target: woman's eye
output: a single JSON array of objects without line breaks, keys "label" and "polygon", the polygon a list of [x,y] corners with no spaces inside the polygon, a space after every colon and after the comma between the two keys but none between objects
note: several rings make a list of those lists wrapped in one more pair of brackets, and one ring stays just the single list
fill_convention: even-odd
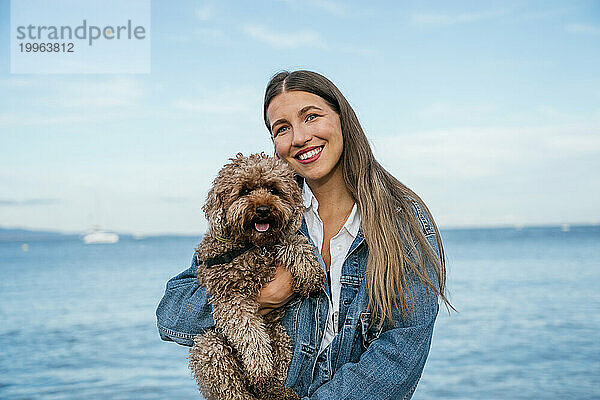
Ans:
[{"label": "woman's eye", "polygon": [[318,115],[313,113],[314,114],[309,114],[306,118],[306,122],[310,121],[316,118],[317,116],[318,118]]},{"label": "woman's eye", "polygon": [[290,128],[286,126],[281,126],[283,127],[278,128],[275,133],[275,137],[276,136],[287,131]]}]

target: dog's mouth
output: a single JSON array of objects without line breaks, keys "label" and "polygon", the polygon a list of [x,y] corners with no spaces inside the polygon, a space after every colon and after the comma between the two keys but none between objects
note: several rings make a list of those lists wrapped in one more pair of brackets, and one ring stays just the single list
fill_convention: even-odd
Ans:
[{"label": "dog's mouth", "polygon": [[254,217],[251,223],[255,231],[259,233],[266,233],[272,231],[277,228],[276,227],[277,223],[271,219],[273,218],[258,217]]},{"label": "dog's mouth", "polygon": [[254,226],[255,226],[256,231],[263,233],[268,231],[270,229],[271,225],[268,221],[265,221],[261,222],[255,222]]}]

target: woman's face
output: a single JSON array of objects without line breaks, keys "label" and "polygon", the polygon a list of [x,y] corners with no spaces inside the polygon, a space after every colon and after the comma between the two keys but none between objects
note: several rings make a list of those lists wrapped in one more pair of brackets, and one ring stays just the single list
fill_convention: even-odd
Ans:
[{"label": "woman's face", "polygon": [[267,116],[271,126],[271,133],[277,154],[291,166],[294,170],[308,181],[323,181],[339,168],[339,162],[343,148],[343,139],[339,115],[320,97],[311,93],[300,91],[288,91],[275,96],[270,103],[267,110]]}]

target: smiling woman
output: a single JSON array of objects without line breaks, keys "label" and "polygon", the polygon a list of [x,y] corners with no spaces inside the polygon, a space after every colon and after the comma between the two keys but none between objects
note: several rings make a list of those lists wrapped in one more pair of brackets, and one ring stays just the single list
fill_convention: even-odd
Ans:
[{"label": "smiling woman", "polygon": [[[277,307],[286,307],[282,322],[292,341],[293,355],[285,384],[304,399],[408,399],[414,393],[428,355],[440,300],[450,307],[445,295],[445,263],[440,234],[426,206],[418,196],[390,174],[375,160],[367,139],[351,106],[333,83],[321,75],[307,70],[275,74],[267,86],[264,101],[264,121],[273,141],[276,155],[292,167],[302,188],[304,209],[301,233],[308,237],[320,255],[319,260],[328,277],[325,286],[318,294],[292,300],[292,278],[285,269],[278,268],[275,278],[259,291],[256,297],[264,315]],[[212,326],[211,311],[205,290],[196,284],[194,263],[190,269],[172,280],[157,312],[159,327],[162,339],[190,345],[190,337]]]},{"label": "smiling woman", "polygon": [[283,159],[299,174],[305,178],[311,187],[319,181],[327,180],[330,175],[339,174],[338,164],[343,148],[343,139],[339,116],[322,98],[311,93],[300,91],[292,91],[279,94],[270,102],[267,112],[268,119],[275,121],[270,128],[276,152]]}]

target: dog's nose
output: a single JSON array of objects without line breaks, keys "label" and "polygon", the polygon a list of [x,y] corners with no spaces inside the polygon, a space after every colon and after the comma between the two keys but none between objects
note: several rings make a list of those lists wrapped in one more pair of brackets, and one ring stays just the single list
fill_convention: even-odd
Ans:
[{"label": "dog's nose", "polygon": [[270,208],[267,206],[258,206],[256,210],[257,215],[261,217],[265,217],[269,215],[270,211]]}]

